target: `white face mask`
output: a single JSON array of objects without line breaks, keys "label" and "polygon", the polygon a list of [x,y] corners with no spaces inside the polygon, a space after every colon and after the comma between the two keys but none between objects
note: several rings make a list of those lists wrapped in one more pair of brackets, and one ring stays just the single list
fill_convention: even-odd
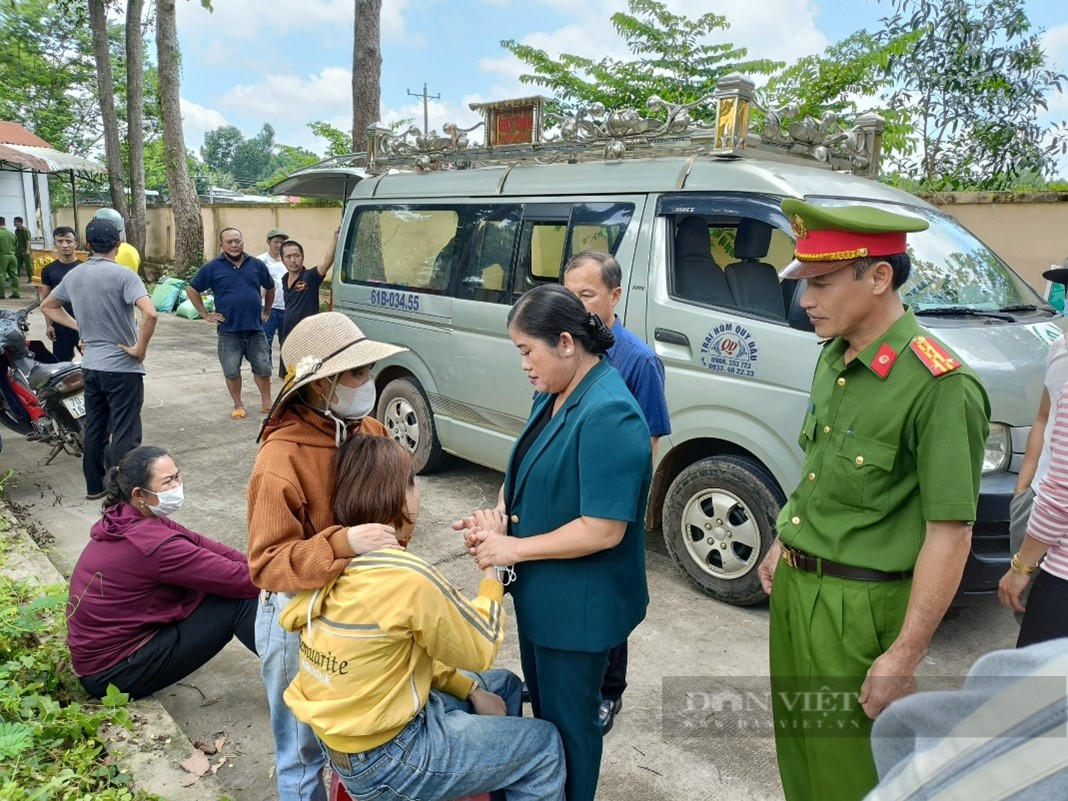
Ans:
[{"label": "white face mask", "polygon": [[353,388],[344,385],[339,382],[334,385],[334,392],[338,398],[337,402],[330,403],[330,410],[335,416],[344,420],[356,420],[361,419],[369,415],[375,406],[376,398],[376,389],[374,381],[369,379],[359,387]]},{"label": "white face mask", "polygon": [[154,506],[146,503],[146,507],[156,516],[169,516],[175,513],[182,507],[184,499],[184,488],[182,484],[173,489],[156,492],[152,492],[158,497],[158,505]]}]

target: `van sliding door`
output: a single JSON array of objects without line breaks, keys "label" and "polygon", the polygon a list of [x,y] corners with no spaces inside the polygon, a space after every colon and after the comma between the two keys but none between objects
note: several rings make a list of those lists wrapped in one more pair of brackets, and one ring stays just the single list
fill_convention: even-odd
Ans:
[{"label": "van sliding door", "polygon": [[453,335],[448,382],[449,403],[436,410],[439,434],[447,449],[478,462],[503,469],[513,441],[528,419],[534,392],[521,369],[519,354],[507,334],[507,314],[511,305],[526,291],[541,284],[558,282],[564,263],[582,249],[600,249],[619,255],[627,274],[633,254],[637,226],[629,224],[644,203],[644,197],[607,202],[594,200],[559,203],[472,204],[469,208],[470,245],[463,249],[453,311]]},{"label": "van sliding door", "polygon": [[531,393],[529,383],[520,369],[517,352],[507,335],[506,320],[511,303],[517,252],[521,236],[523,207],[517,204],[479,204],[468,206],[469,241],[463,251],[453,309],[452,337],[448,355],[448,370],[441,370],[442,394],[448,396],[435,411],[439,435],[445,448],[475,462],[503,470],[514,438],[525,422],[530,406]]}]

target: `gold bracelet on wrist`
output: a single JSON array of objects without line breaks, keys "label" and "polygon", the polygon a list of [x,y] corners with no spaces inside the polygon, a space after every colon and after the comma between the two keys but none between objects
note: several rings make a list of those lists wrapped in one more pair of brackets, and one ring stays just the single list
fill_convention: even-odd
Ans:
[{"label": "gold bracelet on wrist", "polygon": [[1037,565],[1027,565],[1020,560],[1019,553],[1014,554],[1010,563],[1010,569],[1013,571],[1022,575],[1031,575],[1036,569]]}]

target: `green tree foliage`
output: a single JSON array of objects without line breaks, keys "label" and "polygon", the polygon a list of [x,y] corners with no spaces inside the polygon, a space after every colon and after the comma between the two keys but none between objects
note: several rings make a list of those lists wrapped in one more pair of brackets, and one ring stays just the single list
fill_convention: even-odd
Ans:
[{"label": "green tree foliage", "polygon": [[883,142],[885,150],[901,150],[909,146],[908,138],[912,128],[910,107],[889,108],[889,97],[894,83],[890,75],[890,66],[913,48],[923,31],[913,31],[890,37],[861,30],[828,47],[822,54],[803,57],[770,78],[760,92],[761,101],[766,108],[778,108],[792,103],[798,107],[799,116],[818,118],[827,111],[834,112],[844,119],[851,120],[864,113],[874,111],[888,122]]},{"label": "green tree foliage", "polygon": [[244,136],[236,126],[226,125],[206,132],[200,150],[200,155],[207,168],[220,173],[231,173],[237,157],[238,148],[245,142]]},{"label": "green tree foliage", "polygon": [[0,109],[0,118],[21,124],[57,148],[83,155],[96,143],[100,135],[100,122],[94,89],[96,80],[89,26],[76,14],[67,14],[60,5],[49,0],[4,0],[0,5]]},{"label": "green tree foliage", "polygon": [[1064,152],[1066,143],[1064,122],[1049,131],[1037,122],[1051,92],[1059,92],[1068,77],[1050,70],[1039,40],[1041,31],[1034,29],[1025,12],[1023,0],[890,0],[895,14],[884,21],[883,42],[919,30],[914,46],[891,61],[887,70],[898,88],[891,99],[891,109],[911,109],[916,130],[912,147],[897,155],[896,163],[904,176],[918,181],[925,191],[966,188],[993,189],[1010,188],[1017,174],[1049,174],[1055,166],[1050,157],[1054,152]]},{"label": "green tree foliage", "polygon": [[669,12],[665,3],[654,0],[629,0],[629,13],[619,12],[611,17],[612,25],[625,42],[634,59],[623,60],[606,57],[597,61],[584,56],[564,53],[557,58],[542,50],[510,40],[501,41],[501,45],[529,66],[532,71],[519,77],[522,82],[549,88],[563,107],[599,102],[610,108],[624,106],[643,109],[648,98],[654,94],[669,102],[688,103],[714,91],[717,80],[722,76],[737,71],[752,75],[766,75],[781,67],[780,63],[768,60],[746,60],[747,50],[728,43],[709,43],[708,38],[729,29],[728,19],[712,12],[694,19]]},{"label": "green tree foliage", "polygon": [[290,172],[317,162],[319,157],[307,149],[276,143],[273,126],[265,123],[259,133],[247,139],[239,129],[232,125],[222,126],[206,133],[200,152],[204,165],[224,182],[227,178],[240,188],[264,187],[279,180]]},{"label": "green tree foliage", "polygon": [[271,186],[281,181],[291,173],[302,168],[310,166],[321,161],[319,156],[305,148],[287,145],[278,145],[272,161],[274,171],[271,175],[259,182],[256,187],[263,193],[267,193]]},{"label": "green tree foliage", "polygon": [[315,121],[307,125],[314,135],[326,140],[327,146],[324,158],[331,158],[348,154],[352,152],[352,140],[350,135],[324,121]]}]

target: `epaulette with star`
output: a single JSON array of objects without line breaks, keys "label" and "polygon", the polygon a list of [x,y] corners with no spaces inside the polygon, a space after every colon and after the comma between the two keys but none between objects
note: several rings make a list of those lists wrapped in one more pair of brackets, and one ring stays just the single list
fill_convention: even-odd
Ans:
[{"label": "epaulette with star", "polygon": [[961,362],[954,357],[937,342],[925,336],[918,336],[913,338],[910,344],[911,349],[935,377],[940,376],[957,369],[962,366]]}]

